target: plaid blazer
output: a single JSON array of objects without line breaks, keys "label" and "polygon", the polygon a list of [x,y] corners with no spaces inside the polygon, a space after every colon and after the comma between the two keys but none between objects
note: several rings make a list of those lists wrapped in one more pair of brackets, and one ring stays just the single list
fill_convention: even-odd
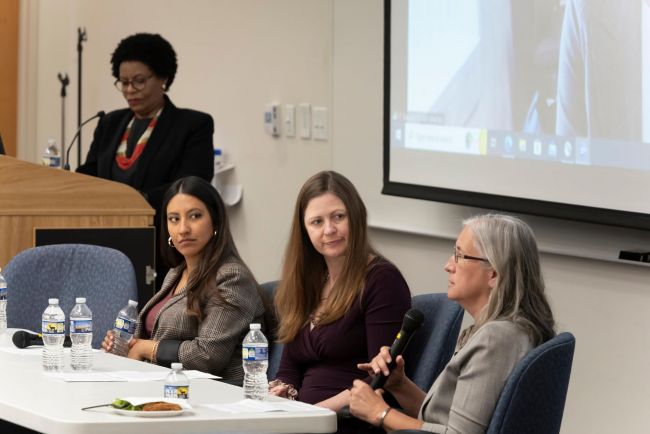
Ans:
[{"label": "plaid blazer", "polygon": [[[198,370],[220,376],[229,382],[240,385],[243,381],[243,372],[241,354],[241,343],[248,331],[250,323],[259,322],[264,326],[264,305],[258,290],[258,286],[253,276],[246,266],[235,258],[229,258],[219,269],[214,280],[214,286],[209,293],[205,308],[203,321],[199,323],[197,318],[188,314],[186,293],[183,292],[169,299],[156,316],[151,338],[159,342],[156,358],[158,365],[169,366],[174,362],[181,362],[184,368]],[[172,291],[180,277],[180,266],[169,271],[164,280],[161,289],[152,297],[139,314],[139,320],[135,337],[146,337],[147,333],[143,326],[148,311]],[[217,297],[218,292],[230,305],[220,302]]]}]

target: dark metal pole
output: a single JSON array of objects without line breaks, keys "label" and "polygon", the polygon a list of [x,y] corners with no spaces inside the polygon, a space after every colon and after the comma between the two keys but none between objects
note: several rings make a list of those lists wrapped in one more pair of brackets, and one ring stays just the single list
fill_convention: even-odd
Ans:
[{"label": "dark metal pole", "polygon": [[[78,108],[77,112],[78,116],[78,129],[81,125],[82,121],[82,54],[83,48],[82,43],[87,40],[86,29],[79,27],[78,30],[78,41],[77,45],[78,59]],[[77,142],[77,165],[79,166],[81,163],[81,132],[79,132]]]},{"label": "dark metal pole", "polygon": [[61,143],[61,167],[65,167],[65,149],[66,145],[65,136],[65,108],[66,88],[69,83],[69,78],[67,74],[58,73],[58,78],[61,84]]}]

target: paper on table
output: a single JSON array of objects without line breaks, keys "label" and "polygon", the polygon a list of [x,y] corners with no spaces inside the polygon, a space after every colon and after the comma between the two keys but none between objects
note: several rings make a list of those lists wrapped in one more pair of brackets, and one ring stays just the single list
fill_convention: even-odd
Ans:
[{"label": "paper on table", "polygon": [[[167,377],[168,371],[143,372],[139,371],[91,371],[89,372],[67,372],[45,373],[48,376],[68,382],[134,382],[163,381]],[[185,371],[189,379],[219,379],[220,377],[194,370]]]},{"label": "paper on table", "polygon": [[330,410],[323,408],[314,406],[300,402],[284,400],[282,401],[258,401],[249,399],[245,399],[237,402],[225,404],[208,404],[203,406],[216,410],[235,414],[248,413],[271,412],[285,411],[288,412],[327,412]]},{"label": "paper on table", "polygon": [[[32,356],[42,356],[43,346],[32,346],[25,348],[18,348],[12,345],[4,347],[0,346],[0,351],[15,354],[25,355]],[[71,350],[68,346],[64,350],[64,355],[70,354]],[[93,348],[93,352],[99,352],[102,350],[94,349]]]},{"label": "paper on table", "polygon": [[[165,380],[170,371],[156,371],[152,372],[130,371],[115,371],[110,373],[111,374],[122,379],[122,381],[130,381],[134,382],[149,381],[161,381]],[[190,379],[220,379],[222,378],[208,373],[195,370],[187,370],[182,372]]]},{"label": "paper on table", "polygon": [[46,376],[68,382],[108,382],[123,381],[107,372],[95,372],[92,371],[88,372],[43,372]]}]

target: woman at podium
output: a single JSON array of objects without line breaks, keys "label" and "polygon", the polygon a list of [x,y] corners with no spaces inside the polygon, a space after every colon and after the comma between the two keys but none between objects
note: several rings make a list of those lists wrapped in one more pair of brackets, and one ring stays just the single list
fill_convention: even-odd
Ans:
[{"label": "woman at podium", "polygon": [[[112,74],[115,78],[114,85],[128,103],[128,108],[112,111],[99,120],[85,163],[77,168],[77,172],[127,184],[139,191],[156,211],[156,216],[160,216],[162,197],[173,181],[192,174],[209,181],[213,178],[213,120],[209,114],[189,109],[177,108],[167,95],[176,75],[177,67],[176,53],[169,42],[157,34],[138,33],[123,39],[111,56]],[[159,279],[164,276],[165,269],[158,268]],[[160,223],[156,217],[157,230]]]}]

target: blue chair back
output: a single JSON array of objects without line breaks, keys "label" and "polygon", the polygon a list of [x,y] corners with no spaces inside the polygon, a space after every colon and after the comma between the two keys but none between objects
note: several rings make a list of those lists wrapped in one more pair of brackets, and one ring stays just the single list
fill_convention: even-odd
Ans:
[{"label": "blue chair back", "polygon": [[[275,379],[278,372],[284,344],[275,341],[277,337],[274,332],[271,336],[267,336],[269,343],[269,360],[267,372],[267,377],[269,381]],[[270,281],[261,284],[260,286],[265,290],[272,307],[274,308],[274,297],[275,291],[278,285],[279,281]]]},{"label": "blue chair back", "polygon": [[532,350],[518,363],[508,379],[497,403],[486,434],[513,434],[517,433],[538,434],[558,434],[560,430],[569,382],[575,346],[575,339],[573,334],[564,332]]},{"label": "blue chair back", "polygon": [[50,298],[58,298],[61,306],[66,315],[66,333],[69,332],[69,313],[75,303],[75,297],[86,297],[87,303],[93,314],[93,348],[100,348],[105,332],[111,328],[119,310],[126,305],[129,299],[137,300],[137,287],[135,273],[131,261],[122,253],[114,249],[92,245],[74,244],[60,244],[33,248],[23,251],[12,258],[3,271],[8,285],[8,303],[7,308],[8,326],[14,328],[22,328],[41,333],[41,318]]},{"label": "blue chair back", "polygon": [[420,310],[424,315],[425,321],[420,330],[415,333],[403,355],[406,363],[405,370],[408,377],[424,391],[428,391],[437,377],[447,364],[453,354],[460,330],[464,311],[460,305],[454,301],[449,300],[446,293],[431,293],[414,296],[412,300],[412,307]]}]

